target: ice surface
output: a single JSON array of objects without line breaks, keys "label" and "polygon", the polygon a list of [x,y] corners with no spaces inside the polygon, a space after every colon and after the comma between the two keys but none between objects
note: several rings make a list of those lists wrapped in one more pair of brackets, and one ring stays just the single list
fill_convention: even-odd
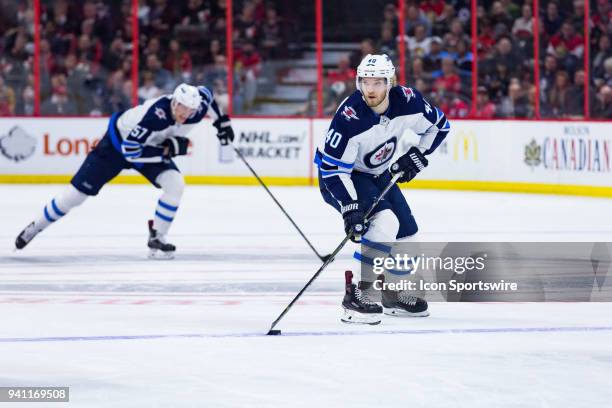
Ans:
[{"label": "ice surface", "polygon": [[[321,264],[260,187],[188,186],[171,235],[179,250],[175,261],[146,260],[146,221],[154,210],[158,191],[148,186],[110,186],[37,237],[23,252],[12,252],[14,237],[63,186],[0,186],[0,195],[0,386],[71,386],[71,403],[50,406],[85,407],[427,407],[606,407],[612,405],[612,307],[606,303],[518,303],[510,304],[432,303],[429,319],[385,318],[379,327],[354,327],[339,322],[344,269],[354,248],[348,246],[279,325],[283,336],[264,336],[270,324]],[[612,200],[556,196],[405,190],[419,225],[421,240],[454,241],[612,241]],[[331,252],[343,236],[341,218],[321,200],[316,188],[272,188],[322,254]]]}]

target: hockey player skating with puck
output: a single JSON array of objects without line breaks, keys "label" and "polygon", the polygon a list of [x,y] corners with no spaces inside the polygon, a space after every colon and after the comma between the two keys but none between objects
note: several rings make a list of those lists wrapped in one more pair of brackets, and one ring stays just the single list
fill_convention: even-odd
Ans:
[{"label": "hockey player skating with puck", "polygon": [[88,155],[66,190],[46,204],[39,216],[20,233],[15,242],[16,249],[22,249],[40,232],[64,216],[73,208],[83,203],[87,197],[97,195],[101,188],[124,169],[132,168],[139,172],[154,186],[163,190],[156,206],[153,219],[149,221],[149,258],[172,259],[176,247],[166,241],[166,235],[176,215],[184,188],[184,180],[172,157],[188,154],[189,139],[185,136],[208,114],[214,120],[213,124],[218,130],[217,136],[223,145],[233,141],[234,136],[229,117],[221,112],[212,94],[206,87],[181,84],[174,90],[173,94],[151,99],[133,108],[111,115],[105,135]]},{"label": "hockey player skating with puck", "polygon": [[[342,214],[345,230],[353,242],[361,242],[362,248],[386,257],[393,250],[390,244],[413,236],[419,230],[406,200],[398,186],[394,185],[376,207],[366,223],[363,215],[396,173],[404,172],[398,182],[410,182],[428,163],[427,156],[437,148],[450,130],[450,124],[441,111],[427,102],[416,89],[395,85],[395,68],[387,55],[367,55],[357,67],[356,91],[342,102],[335,114],[323,145],[316,151],[315,160],[319,169],[319,183],[324,200]],[[373,284],[376,277],[373,273],[362,274],[361,279],[356,285],[352,281],[352,270],[345,273],[346,294],[342,303],[344,313],[341,320],[348,323],[379,324],[383,313],[394,316],[428,316],[428,306],[426,300],[401,292],[388,290],[376,291]],[[392,161],[407,128],[418,135],[418,143],[413,143],[397,160]],[[357,250],[354,255],[354,270],[371,271],[372,258]],[[394,278],[393,273],[384,276]]]}]

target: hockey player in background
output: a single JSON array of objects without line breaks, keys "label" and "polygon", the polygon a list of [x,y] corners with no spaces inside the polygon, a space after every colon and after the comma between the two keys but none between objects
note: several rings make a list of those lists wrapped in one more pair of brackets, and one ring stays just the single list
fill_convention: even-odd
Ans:
[{"label": "hockey player in background", "polygon": [[141,173],[149,182],[163,191],[156,205],[153,219],[149,221],[149,258],[172,259],[176,248],[166,241],[166,236],[178,210],[185,183],[172,157],[188,154],[189,141],[186,134],[208,114],[214,120],[213,124],[218,130],[217,136],[223,145],[233,142],[234,136],[229,117],[221,112],[210,90],[203,86],[197,87],[181,83],[171,95],[166,95],[146,101],[142,104],[122,112],[115,113],[111,116],[106,133],[94,149],[90,152],[64,192],[51,200],[43,209],[37,219],[30,223],[18,236],[15,243],[16,249],[22,249],[40,232],[64,216],[73,208],[84,202],[87,197],[97,195],[101,188],[124,169],[132,168]]},{"label": "hockey player in background", "polygon": [[[404,172],[398,182],[410,182],[428,163],[427,156],[437,148],[450,130],[450,124],[441,111],[428,103],[416,89],[395,85],[395,68],[387,55],[366,55],[357,68],[356,91],[342,102],[336,112],[322,146],[316,151],[315,158],[319,171],[319,184],[324,200],[335,208],[343,217],[345,234],[350,234],[352,242],[361,242],[363,248],[387,256],[393,249],[389,244],[411,237],[418,231],[417,225],[406,200],[398,186],[394,185],[373,211],[366,223],[365,213],[396,173]],[[344,313],[341,320],[348,323],[379,324],[383,313],[392,316],[429,316],[428,306],[425,300],[401,291],[382,290],[382,294],[372,285],[377,275],[362,272],[371,270],[372,258],[365,256],[358,249],[354,255],[354,268],[362,271],[360,282],[352,284],[352,270],[345,273],[346,293],[342,303]],[[398,150],[407,129],[417,134],[419,139],[403,151]],[[394,278],[394,274],[385,273],[385,279]],[[397,149],[399,158],[392,162]]]}]

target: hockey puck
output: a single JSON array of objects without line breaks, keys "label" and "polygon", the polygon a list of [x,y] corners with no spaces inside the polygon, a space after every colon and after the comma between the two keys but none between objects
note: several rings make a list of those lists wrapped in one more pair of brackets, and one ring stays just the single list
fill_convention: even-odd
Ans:
[{"label": "hockey puck", "polygon": [[275,330],[271,330],[266,334],[269,335],[281,335],[281,330],[277,329],[273,329]]}]

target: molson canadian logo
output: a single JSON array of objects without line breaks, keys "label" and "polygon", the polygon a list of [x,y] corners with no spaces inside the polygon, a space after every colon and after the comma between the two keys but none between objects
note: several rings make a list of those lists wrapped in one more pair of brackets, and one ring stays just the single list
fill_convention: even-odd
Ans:
[{"label": "molson canadian logo", "polygon": [[564,130],[564,136],[558,137],[545,137],[540,144],[534,137],[524,148],[524,163],[532,168],[542,165],[543,169],[552,170],[592,172],[612,172],[612,141],[608,139],[598,139],[590,136],[589,128],[582,126],[566,126]]},{"label": "molson canadian logo", "polygon": [[475,133],[472,131],[459,130],[455,135],[453,143],[453,159],[456,161],[462,160],[478,162],[479,161],[478,140]]}]

